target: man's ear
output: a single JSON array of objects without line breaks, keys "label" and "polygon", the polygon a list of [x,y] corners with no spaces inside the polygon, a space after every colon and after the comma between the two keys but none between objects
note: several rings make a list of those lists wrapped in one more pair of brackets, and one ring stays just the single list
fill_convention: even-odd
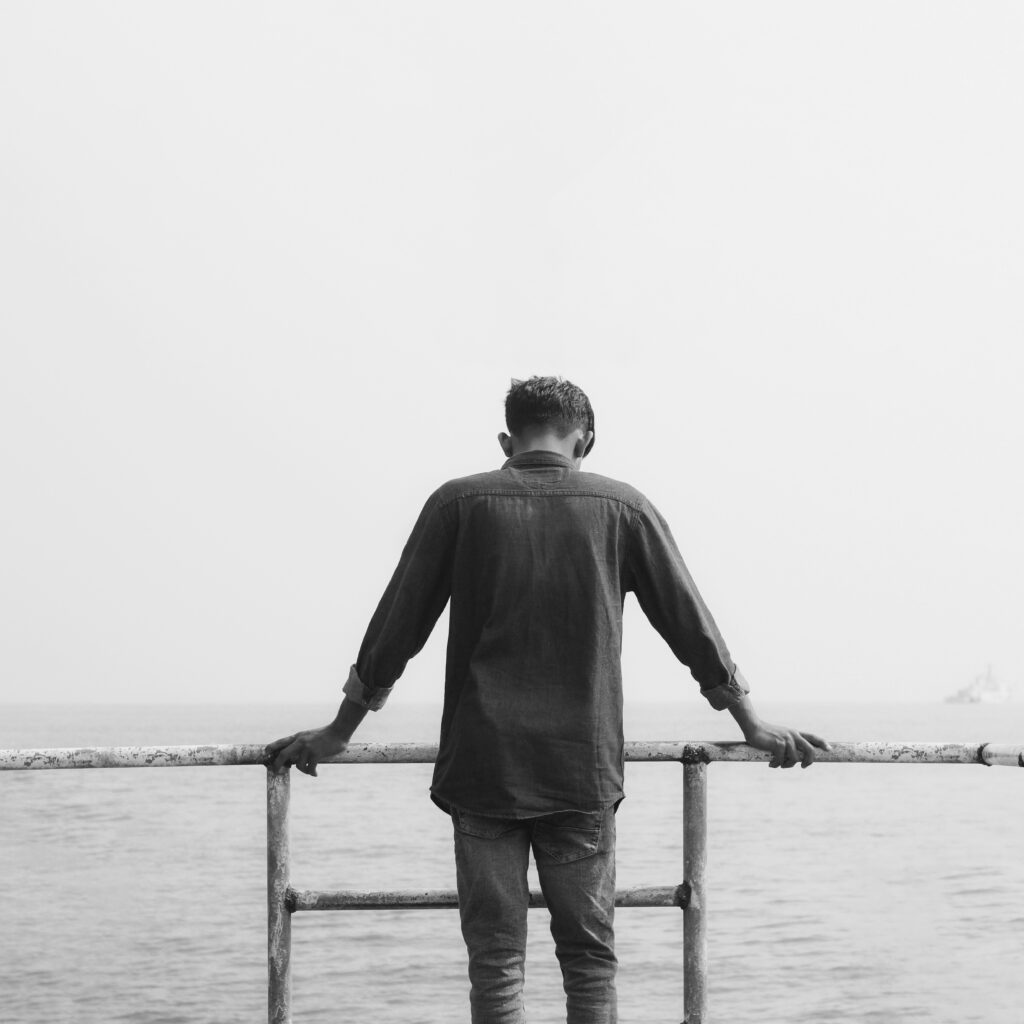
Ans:
[{"label": "man's ear", "polygon": [[581,459],[588,454],[593,444],[594,436],[594,431],[588,430],[581,435],[574,444],[574,458]]},{"label": "man's ear", "polygon": [[513,447],[513,440],[511,436],[504,432],[500,432],[497,436],[498,441],[501,448],[507,458],[511,458],[514,454]]}]

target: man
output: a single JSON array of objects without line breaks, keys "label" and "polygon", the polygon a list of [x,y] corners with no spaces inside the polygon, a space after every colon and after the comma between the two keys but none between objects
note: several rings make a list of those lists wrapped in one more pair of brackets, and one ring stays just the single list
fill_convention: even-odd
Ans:
[{"label": "man", "polygon": [[522,1005],[528,893],[527,868],[531,847],[547,903],[566,994],[567,1024],[612,1024],[616,1019],[613,929],[615,810],[623,797],[622,679],[620,661],[623,601],[633,591],[646,615],[691,673],[714,708],[730,710],[747,743],[772,753],[772,767],[808,766],[826,742],[814,735],[762,722],[752,708],[747,687],[696,589],[664,520],[642,494],[626,484],[580,470],[594,442],[594,416],[588,397],[568,380],[536,377],[513,383],[506,399],[507,429],[497,437],[507,460],[501,469],[447,482],[427,500],[368,629],[333,723],[270,743],[267,763],[315,775],[317,763],[343,751],[368,710],[379,710],[411,657],[421,649],[447,602],[451,602],[443,716],[430,796],[453,818],[460,913],[468,953],[473,1024],[519,1024],[525,1019]]}]

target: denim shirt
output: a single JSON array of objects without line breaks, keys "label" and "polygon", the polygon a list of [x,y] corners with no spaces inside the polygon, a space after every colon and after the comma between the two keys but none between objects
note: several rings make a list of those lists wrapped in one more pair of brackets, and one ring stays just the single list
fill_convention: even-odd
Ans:
[{"label": "denim shirt", "polygon": [[511,457],[500,469],[447,482],[427,500],[368,628],[344,691],[349,698],[374,710],[381,707],[411,657],[421,649],[449,599],[451,603],[441,735],[430,795],[441,807],[497,817],[524,818],[568,810],[596,811],[617,803],[623,796],[623,754],[621,648],[623,603],[632,591],[646,615],[718,710],[737,703],[748,690],[690,576],[665,521],[645,497],[627,484],[575,469],[570,459],[549,451],[531,451]]}]

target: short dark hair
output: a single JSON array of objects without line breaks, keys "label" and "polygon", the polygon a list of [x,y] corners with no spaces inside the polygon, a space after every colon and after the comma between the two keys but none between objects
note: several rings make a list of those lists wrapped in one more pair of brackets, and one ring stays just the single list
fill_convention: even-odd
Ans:
[{"label": "short dark hair", "polygon": [[[535,376],[525,380],[513,379],[505,401],[506,426],[511,434],[519,435],[531,426],[554,428],[563,437],[576,427],[588,432],[594,430],[594,414],[589,398],[578,386],[559,377],[548,376],[544,377]],[[592,440],[585,454],[589,453],[593,445]]]}]

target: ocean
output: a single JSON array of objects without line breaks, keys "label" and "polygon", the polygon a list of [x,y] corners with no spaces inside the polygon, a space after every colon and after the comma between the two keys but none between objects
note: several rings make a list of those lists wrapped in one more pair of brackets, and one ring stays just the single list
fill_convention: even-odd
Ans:
[{"label": "ocean", "polygon": [[[809,770],[772,771],[762,764],[713,764],[709,769],[709,1002],[711,1023],[903,1022],[1024,1024],[1024,772],[969,765],[817,765]],[[0,1019],[11,1024],[256,1022],[266,1020],[265,771],[259,767],[0,772]],[[455,910],[300,914],[292,925],[295,1024],[437,1024],[469,1019],[465,958]],[[300,888],[454,888],[450,822],[427,798],[430,766],[324,766],[316,780],[294,773],[292,807],[293,884]],[[0,748],[142,744],[259,743],[329,720],[334,707],[281,706],[0,706]],[[1024,705],[868,704],[775,704],[757,699],[762,716],[843,740],[1024,742]],[[630,764],[618,824],[618,885],[669,885],[682,881],[682,769],[674,764]],[[682,1021],[682,915],[679,910],[624,908],[617,913],[620,1020],[625,1024]],[[732,720],[693,700],[668,705],[627,705],[627,739],[739,739]],[[527,1010],[531,1024],[564,1021],[564,1001],[543,910],[532,911],[527,970]],[[397,694],[386,710],[367,720],[358,740],[436,740],[440,708],[402,703]]]}]

